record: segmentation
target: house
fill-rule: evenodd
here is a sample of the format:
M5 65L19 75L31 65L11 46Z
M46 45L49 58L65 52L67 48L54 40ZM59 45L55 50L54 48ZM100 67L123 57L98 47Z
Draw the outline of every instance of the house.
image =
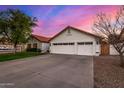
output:
M108 43L108 41L104 39L102 39L102 43L101 43L101 55L119 55L119 53L117 52L117 50L114 48L112 44ZM113 37L112 36L114 36L115 34L114 35L110 35L111 36L110 38L112 39L109 39L113 41L110 41L111 43L114 42L114 43L121 43L121 42L124 42L124 34L122 35L122 38L120 38L120 40L117 40L117 39L113 40ZM116 36L114 38L119 38ZM111 37L112 37L112 38Z
M50 44L50 53L63 54L68 54L83 55L97 56L100 55L101 50L100 49L100 43L99 45L100 40L99 36L95 35L79 29L69 26L67 27L61 31L49 40Z
M1 35L0 36L0 54L5 53L12 53L14 49L14 45L10 42L10 40L6 38ZM18 44L16 48L16 51L19 52L24 51L26 47L26 45L24 44Z
M110 50L108 51L110 51L109 55L119 55L119 54L115 48L114 49L113 45L111 45L109 46Z
M18 44L16 48L17 52L25 51L27 47L28 48L37 48L41 49L42 52L45 52L49 50L49 41L48 43L49 39L49 38L41 36L35 35L32 34L29 40L26 44ZM12 43L8 42L9 41L1 36L0 37L0 53L8 53L13 52L14 47Z
M43 53L48 51L49 49L49 38L43 36L33 35L33 33L30 39L27 44L27 48L29 49L30 48L36 48L41 49L41 50Z

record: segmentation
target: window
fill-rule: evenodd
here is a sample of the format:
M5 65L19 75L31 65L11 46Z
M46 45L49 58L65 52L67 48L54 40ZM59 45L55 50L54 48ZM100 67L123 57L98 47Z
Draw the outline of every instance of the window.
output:
M92 45L94 43L92 42L85 42L85 45Z
M57 43L57 45L64 45L61 43Z
M33 48L37 48L37 43L34 43L33 46Z
M71 34L70 29L68 29L68 34Z
M57 43L53 43L53 45L57 45Z
M79 42L76 44L81 45L92 45L94 43L92 42Z
M84 42L79 42L76 44L80 45L84 45Z
M31 44L28 44L27 47L27 49L30 49L31 48Z
M70 27L67 32L67 35L69 36L73 35L71 33Z
M69 45L74 45L74 43L69 43Z
M62 43L62 45L68 45L68 43Z
M99 43L99 41L96 41L97 46Z
M53 43L53 45L74 45L74 43L72 42L68 43Z

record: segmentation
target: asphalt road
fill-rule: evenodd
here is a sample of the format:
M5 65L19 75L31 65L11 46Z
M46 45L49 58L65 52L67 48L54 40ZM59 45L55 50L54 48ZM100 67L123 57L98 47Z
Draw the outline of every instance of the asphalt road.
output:
M93 87L93 62L92 57L85 56L67 55L48 54L47 55L43 55L35 57L28 58L15 60L6 62L0 62L0 87L4 87L29 88L76 88Z

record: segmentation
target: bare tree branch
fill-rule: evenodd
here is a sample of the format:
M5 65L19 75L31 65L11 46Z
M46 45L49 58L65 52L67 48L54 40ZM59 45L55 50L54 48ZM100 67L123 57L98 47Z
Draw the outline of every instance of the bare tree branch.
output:
M103 38L103 37L107 40L109 44L113 46L120 55L121 56L123 55L124 51L124 6L122 6L117 13L114 20L112 20L109 16L104 13L100 13L96 15L96 19L93 25L93 31L97 32L95 33L97 34ZM123 64L122 64L124 68L124 66L124 62L122 62ZM122 61L122 57L121 60Z

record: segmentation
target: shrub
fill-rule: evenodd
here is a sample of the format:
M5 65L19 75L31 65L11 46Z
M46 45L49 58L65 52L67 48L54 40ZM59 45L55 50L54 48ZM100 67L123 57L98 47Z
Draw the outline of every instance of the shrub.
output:
M41 52L41 49L35 48L30 48L25 51L29 52Z

